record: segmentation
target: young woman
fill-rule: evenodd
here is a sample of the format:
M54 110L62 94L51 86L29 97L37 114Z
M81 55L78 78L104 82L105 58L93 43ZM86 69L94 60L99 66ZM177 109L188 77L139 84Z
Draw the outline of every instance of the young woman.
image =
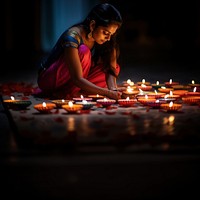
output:
M60 37L50 53L41 63L41 65L38 76L38 90L35 95L40 95L52 98L62 98L69 99L73 97L80 96L80 94L99 94L116 100L121 98L121 93L117 89L116 79L120 71L120 67L118 63L119 49L116 40L117 33L122 24L122 18L120 13L113 5L106 3L95 5L86 18L80 23L74 25L67 29Z

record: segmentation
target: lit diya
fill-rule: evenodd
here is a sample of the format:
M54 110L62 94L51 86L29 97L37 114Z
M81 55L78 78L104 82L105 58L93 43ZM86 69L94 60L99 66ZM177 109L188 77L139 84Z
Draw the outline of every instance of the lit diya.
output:
M135 96L136 95L139 93L139 90L134 90L131 86L127 86L126 90L122 91L122 95L124 98L129 97Z
M141 79L143 80L141 82L137 82L137 85L143 85L141 84L146 85L150 85L150 82L146 82L145 79Z
M128 97L125 99L119 99L118 102L119 105L125 107L129 107L134 106L134 104L138 101L135 99L131 99Z
M179 82L173 82L171 78L169 81L170 82L165 82L165 86L167 87L171 87L175 85L179 85Z
M63 99L61 100L52 100L52 103L56 104L57 109L58 108L62 108L62 104L63 105L69 104L67 103L72 100L68 100ZM74 101L72 101L72 102L73 102Z
M69 113L76 113L81 110L82 110L83 106L82 104L73 104L73 102L71 101L69 101L68 104L62 105L62 108L68 112Z
M123 81L123 86L134 86L134 82L131 81L131 79L127 79L127 81Z
M105 98L101 99L97 99L97 103L101 104L103 107L107 107L112 105L116 103L116 100L112 99Z
M139 97L138 96L137 101L141 103L141 104L146 106L148 102L155 102L156 100L156 99L151 97L150 99L148 96L148 95L143 96L145 97Z
M171 90L168 95L167 93L167 97L166 95L162 95L161 97L168 98L173 98L177 100L181 98L180 95L176 94L173 94L173 92Z
M8 108L16 110L23 110L28 109L26 108L32 104L32 102L28 100L17 100L12 96L11 95L11 99L8 99L3 101L4 103L7 107Z
M88 101L92 101L92 98L90 97L85 97L82 95L79 97L75 97L72 99L76 102L80 102L84 100Z
M172 112L180 110L182 108L182 104L174 103L172 101L169 103L165 103L160 105L161 109L162 109L168 112Z
M155 90L154 92L150 92L148 93L148 97L157 98L155 99L160 98L164 95L165 95L165 93L159 92L158 92Z
M198 104L200 101L200 96L184 96L186 97L182 97L183 104L184 103L194 105Z
M191 84L187 84L192 88L195 88L196 86L196 91L198 91L199 93L200 89L200 84L195 83L195 81L193 79Z
M34 105L34 108L40 112L41 113L50 113L51 111L52 110L57 106L53 103L49 103L43 102L42 104L38 104Z
M148 99L145 104L145 105L150 107L153 108L160 108L160 106L163 102L158 99Z
M200 92L198 92L196 91L197 87L195 87L194 86L193 91L189 91L184 94L187 96L200 96Z
M175 95L179 95L181 97L185 95L188 91L189 90L184 90L180 89L182 90L174 90L173 93Z
M175 90L172 88L170 88L163 86L157 89L159 90L157 91L165 93L170 93L168 92Z
M145 91L149 91L153 88L152 87L151 85L141 84L142 85L137 85L137 88L142 90Z
M155 84L151 84L154 89L157 89L164 86L164 84L160 84L159 81L155 81L157 82Z
M105 97L106 96L104 96L98 94L94 95L89 95L86 97L91 98L96 101L97 99L101 99Z
M84 110L88 110L91 109L95 104L96 106L96 102L90 102L89 100L89 102L86 100L82 100L84 101L78 102L75 103L83 106L82 110L83 109Z

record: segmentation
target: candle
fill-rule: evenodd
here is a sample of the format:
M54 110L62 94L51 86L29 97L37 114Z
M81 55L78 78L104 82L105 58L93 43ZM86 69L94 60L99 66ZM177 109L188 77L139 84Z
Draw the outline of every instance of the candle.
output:
M177 111L181 109L182 108L182 104L174 103L172 101L169 103L165 103L160 105L160 107L164 110L168 111L169 112Z
M11 99L3 100L3 102L7 107L7 108L15 110L23 110L28 109L26 108L32 104L32 102L28 100L21 100L17 99L17 100L13 97L15 96L11 96Z
M53 103L49 103L43 102L42 104L38 104L34 105L34 108L40 112L41 113L50 113L52 109L53 109L57 106Z
M69 113L78 113L78 111L82 110L83 106L82 104L73 104L73 102L71 101L69 101L68 104L62 105L62 108L68 112Z

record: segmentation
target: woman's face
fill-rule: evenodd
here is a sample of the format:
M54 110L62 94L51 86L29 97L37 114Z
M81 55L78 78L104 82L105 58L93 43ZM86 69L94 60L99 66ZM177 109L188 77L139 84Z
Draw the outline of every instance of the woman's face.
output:
M99 26L93 30L93 37L96 43L97 42L98 44L102 44L106 42L107 40L108 42L114 33L115 35L116 30L117 32L118 26L119 25L113 24L106 27L102 26Z

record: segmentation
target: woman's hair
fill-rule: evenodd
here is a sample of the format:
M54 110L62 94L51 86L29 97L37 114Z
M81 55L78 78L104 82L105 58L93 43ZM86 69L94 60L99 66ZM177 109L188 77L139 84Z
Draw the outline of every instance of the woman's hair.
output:
M119 49L118 45L116 41L116 36L120 27L121 27L123 21L120 13L113 5L106 3L101 3L103 4L98 4L95 6L93 8L85 19L81 24L85 27L87 34L90 32L89 25L90 27L90 23L93 19L95 22L95 29L99 26L104 26L104 27L115 24L118 25L118 29L114 35L112 35L110 41L108 41L101 45L97 44L95 45L95 49L93 57L94 65L95 63L96 65L100 58L104 65L106 70L110 73L116 76L115 72L111 69L110 62L111 57L114 50L115 48L117 52L117 56L119 56Z

